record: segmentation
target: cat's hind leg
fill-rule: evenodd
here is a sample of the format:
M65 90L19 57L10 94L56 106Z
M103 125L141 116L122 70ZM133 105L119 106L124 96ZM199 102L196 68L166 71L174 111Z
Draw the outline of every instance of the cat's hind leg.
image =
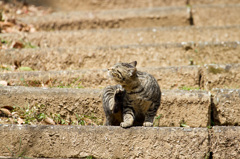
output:
M155 105L157 104L152 103L147 112L145 116L145 120L144 121L143 126L148 127L152 127L153 125L153 121L155 116L157 112L157 110L159 106L160 105Z

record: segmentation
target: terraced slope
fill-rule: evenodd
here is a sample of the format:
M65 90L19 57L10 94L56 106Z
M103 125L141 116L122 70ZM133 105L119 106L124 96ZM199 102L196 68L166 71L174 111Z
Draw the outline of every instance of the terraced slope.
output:
M240 158L239 144L240 140L239 118L240 110L239 104L240 98L240 24L239 17L240 2L235 0L225 1L185 0L155 1L150 0L132 1L102 1L96 0L84 1L80 0L60 1L52 0L44 1L27 1L31 4L51 6L55 12L41 17L25 16L18 19L25 23L32 24L39 30L34 33L1 34L1 39L5 45L9 45L13 42L28 44L30 48L0 50L0 84L8 86L0 86L0 150L0 158L6 157L69 158L197 158ZM119 61L129 62L138 60L138 69L151 74L156 78L162 90L162 101L154 122L154 128L135 127L127 129L102 126L104 122L104 115L101 100L101 94L103 87L115 84L107 75L107 68Z

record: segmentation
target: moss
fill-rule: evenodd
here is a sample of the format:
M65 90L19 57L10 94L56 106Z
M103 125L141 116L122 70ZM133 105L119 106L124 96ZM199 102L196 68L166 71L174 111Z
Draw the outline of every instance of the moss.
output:
M210 73L217 74L226 72L225 69L221 68L216 68L212 66L209 66L208 69L209 74Z
M198 87L194 87L182 86L184 87L180 87L179 89L188 91L193 90L200 90L200 88Z

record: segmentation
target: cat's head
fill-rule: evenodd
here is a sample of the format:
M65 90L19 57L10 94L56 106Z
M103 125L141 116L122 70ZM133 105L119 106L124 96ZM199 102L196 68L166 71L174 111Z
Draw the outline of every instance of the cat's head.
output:
M109 68L108 71L109 75L113 78L113 80L120 84L126 84L130 81L136 77L137 68L136 70L137 61L133 61L135 62L127 63L118 63L114 65L115 66Z

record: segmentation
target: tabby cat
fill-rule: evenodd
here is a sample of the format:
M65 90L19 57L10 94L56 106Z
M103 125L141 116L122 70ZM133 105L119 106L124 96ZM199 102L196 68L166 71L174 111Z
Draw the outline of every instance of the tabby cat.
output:
M137 62L135 61L131 63L117 63L112 67L107 70L109 74L118 85L113 86L109 86L104 89L102 98L103 102L103 107L105 112L106 118L106 125L119 125L124 128L135 126L144 126L148 127L153 126L153 121L157 111L160 105L161 95L160 88L155 78L151 75L147 73L138 71L136 68Z

